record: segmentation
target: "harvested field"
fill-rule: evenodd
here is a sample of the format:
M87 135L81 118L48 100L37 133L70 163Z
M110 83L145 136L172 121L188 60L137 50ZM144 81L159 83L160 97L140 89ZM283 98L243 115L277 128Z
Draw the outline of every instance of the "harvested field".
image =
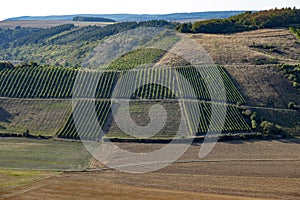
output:
M75 194L77 199L117 199L134 199L138 198L143 199L286 199L298 199L300 194L300 174L299 170L300 164L300 154L299 139L290 139L279 141L256 141L258 140L221 142L217 144L211 153L202 161L197 158L200 145L195 144L182 156L178 162L158 171L144 174L132 174L111 170L88 172L67 172L24 186L2 192L0 195L3 199L31 199L35 198L56 199L71 199ZM151 151L155 149L161 148L164 144L149 144L117 143L121 148L137 152ZM197 162L191 162L191 160L197 160Z

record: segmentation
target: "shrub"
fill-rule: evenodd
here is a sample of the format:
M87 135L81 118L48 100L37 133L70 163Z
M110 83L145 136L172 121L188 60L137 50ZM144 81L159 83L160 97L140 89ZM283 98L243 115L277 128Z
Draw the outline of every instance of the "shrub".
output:
M280 126L270 122L266 121L262 121L262 123L260 125L261 130L263 134L270 135L282 134L281 133L281 128Z
M297 107L294 102L289 102L288 104L288 108L291 109L297 109Z
M257 124L256 120L252 120L251 123L251 128L253 129L257 129Z

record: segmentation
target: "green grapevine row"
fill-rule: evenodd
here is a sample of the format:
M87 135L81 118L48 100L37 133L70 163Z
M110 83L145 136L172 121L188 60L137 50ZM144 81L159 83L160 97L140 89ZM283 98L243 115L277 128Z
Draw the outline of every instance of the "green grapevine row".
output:
M205 134L209 129L210 122L211 118L211 109L212 103L192 101L183 101L183 106L187 120L190 131L192 135L198 135ZM214 108L219 109L226 109L226 117L223 129L221 130L216 127L210 127L210 131L216 132L221 131L227 133L242 132L247 131L251 131L249 125L247 124L239 110L235 106L229 105L214 104ZM216 119L217 121L221 123L223 119ZM199 113L195 111L199 109Z
M19 98L72 98L73 89L76 77L77 79L77 83L83 80L91 81L87 78L98 76L99 82L96 92L95 97L98 98L110 98L111 93L114 85L118 77L119 72L103 72L85 71L67 68L57 67L21 67L19 68L0 70L0 96L4 97Z
M131 98L132 99L176 99L176 91L177 91L175 83L176 81L174 74L174 70L171 68L145 68L147 69L142 69L125 72L123 72L121 78L115 88L114 95L115 98L127 99Z
M91 120L92 116L87 114L83 112L87 112L90 108L94 108L98 118L99 128L100 126L102 130L104 130L107 119L111 109L111 102L107 100L96 100L98 101L90 100L79 100L76 104L78 116L76 116L76 125L75 127L75 125L73 113L70 115L66 123L62 129L58 132L57 136L61 138L78 139L91 140L95 140L99 139L100 135L99 129L93 130L93 126L91 125L92 119ZM84 131L80 133L80 138L77 131L76 127L81 126L79 127Z
M190 85L190 87L186 86L188 85L182 81L182 78L178 78L179 82L181 98L188 99L194 99L196 98L201 100L223 102L228 101L226 102L234 103L238 102L245 103L245 100L241 94L231 80L223 68L219 66L215 67L209 66L203 66L199 67L180 67L176 69L180 74ZM221 87L220 81L223 81L225 88ZM214 93L210 95L210 91ZM223 93L227 96L222 95ZM208 85L210 86L208 89Z

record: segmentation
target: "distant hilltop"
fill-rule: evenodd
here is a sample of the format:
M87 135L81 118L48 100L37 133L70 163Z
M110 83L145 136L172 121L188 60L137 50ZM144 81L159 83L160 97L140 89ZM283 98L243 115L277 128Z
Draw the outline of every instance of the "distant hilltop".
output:
M246 11L214 11L210 12L198 12L184 13L162 14L86 14L64 15L42 16L25 16L19 17L9 18L3 21L31 20L63 20L72 21L74 17L89 17L108 18L118 22L129 21L135 21L158 20L180 21L184 21L191 20L191 21L204 19L202 20L210 19L227 18L244 12Z

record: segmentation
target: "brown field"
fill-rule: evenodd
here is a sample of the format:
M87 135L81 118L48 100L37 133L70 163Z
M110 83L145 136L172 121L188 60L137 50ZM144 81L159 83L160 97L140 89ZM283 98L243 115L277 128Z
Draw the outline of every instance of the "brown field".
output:
M263 58L268 59L274 59L282 63L300 63L300 43L296 37L287 29L264 29L260 30L231 34L194 34L190 36L206 49L213 59L215 63L223 65L245 64L256 64L256 61ZM254 47L250 47L254 45L255 46L262 45L269 46L273 46L273 50L261 48Z
M0 27L3 28L13 28L17 26L25 27L40 28L47 28L65 24L73 24L76 26L90 26L88 25L104 26L113 23L105 22L88 22L72 21L54 20L20 20L16 21L0 21Z
M230 65L224 66L234 80L239 90L245 98L248 105L265 107L286 108L289 102L296 102L298 105L300 102L300 94L292 85L284 75L278 68L277 66L263 65L262 66L248 65Z
M197 158L200 145L194 144L177 162L165 168L158 171L144 174L132 174L111 170L84 172L67 172L60 174L23 186L3 191L0 195L3 199L73 199L76 195L76 199L221 199L299 199L300 195L300 147L299 145L300 139L290 139L278 141L255 141L257 140L222 142L218 143L210 154L202 161ZM137 152L145 152L160 148L164 145L162 144L149 144L117 143L122 148Z
M287 29L266 29L232 34L195 34L190 37L195 40L204 47L213 59L215 63L224 65L226 69L234 80L238 88L246 98L247 105L286 108L289 102L295 102L300 103L300 95L295 88L292 87L290 83L276 65L269 63L273 60L275 60L279 63L287 63L300 64L300 43L294 35ZM251 45L273 46L274 50L263 49L251 47ZM256 61L266 60L265 65L257 65Z

